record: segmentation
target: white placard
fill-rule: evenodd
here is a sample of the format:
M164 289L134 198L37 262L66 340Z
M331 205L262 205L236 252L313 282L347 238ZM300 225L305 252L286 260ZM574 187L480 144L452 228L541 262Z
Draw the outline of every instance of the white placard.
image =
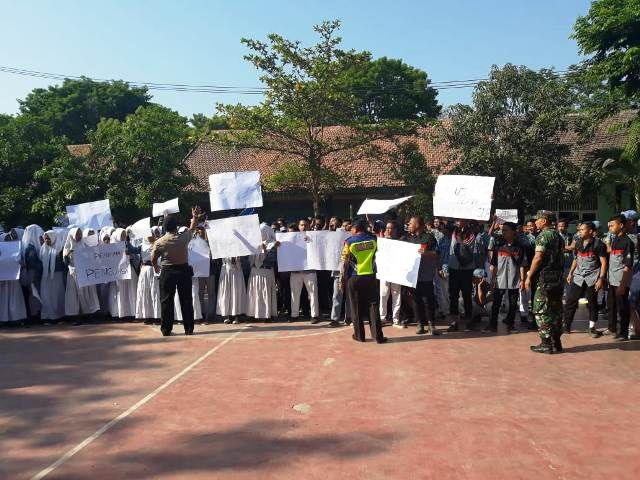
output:
M257 171L250 171L246 172L228 172L217 174L209 175L210 192L211 212L215 211L235 209L243 209L263 206L263 201L260 183L260 173Z
M260 247L262 240L259 225L258 215L251 215L232 217L216 220L209 220L207 223L207 234L211 251L211 255L212 259L252 255L260 253Z
M188 263L193 268L193 277L209 277L210 273L210 251L208 243L204 239L196 237L190 241L188 249Z
M307 257L307 244L308 236L301 232L283 232L285 233L276 232L276 240L281 243L277 250L278 272L297 271L308 270Z
M69 224L76 226L82 229L88 228L92 228L97 232L102 228L108 226L113 226L113 222L111 214L109 199L68 206L66 208Z
M129 258L125 252L126 246L124 242L120 242L112 244L102 244L92 247L81 247L74 250L73 255L76 274L79 287L106 283L117 280L131 279L131 268Z
M360 208L357 213L358 215L369 214L382 214L412 198L412 196L400 197L402 198L388 200L370 199L366 199L362 204Z
M421 256L419 252L421 245L402 241L383 238L378 238L376 255L375 259L377 272L376 277L380 280L415 288L417 283Z
M280 243L278 250L278 271L325 270L334 271L339 270L341 253L343 248L344 242L351 234L341 231L310 231L308 232L298 232L276 233L276 238Z
M495 212L496 222L499 224L503 224L506 222L511 222L517 224L518 222L518 209L496 209Z
M144 239L151 236L150 219L149 217L140 220L136 222L129 227L130 232L132 233L135 238L140 239Z
M21 246L20 241L0 241L0 281L18 280L20 276Z
M166 214L179 213L179 205L178 198L175 198L162 203L153 203L152 212L152 216L155 217L162 216Z
M437 180L434 193L433 204L434 216L487 221L490 217L494 183L495 177L459 175L440 175Z
M306 243L307 247L307 264L309 269L318 270L326 270L335 271L339 270L341 253L343 249L345 240L350 237L350 233L342 231L312 231L307 233L310 240Z

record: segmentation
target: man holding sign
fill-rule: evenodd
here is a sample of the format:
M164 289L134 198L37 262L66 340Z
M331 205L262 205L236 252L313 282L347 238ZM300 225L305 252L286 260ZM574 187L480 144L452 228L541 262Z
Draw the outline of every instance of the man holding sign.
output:
M194 328L194 319L192 295L192 270L188 263L188 246L202 214L200 207L194 207L192 211L192 215L189 230L178 234L178 218L174 215L168 215L164 223L166 234L154 243L151 262L156 272L161 272L159 280L161 309L161 329L163 336L170 336L174 320L174 297L177 290L182 312L185 335L192 335ZM162 269L157 265L157 260L161 260Z

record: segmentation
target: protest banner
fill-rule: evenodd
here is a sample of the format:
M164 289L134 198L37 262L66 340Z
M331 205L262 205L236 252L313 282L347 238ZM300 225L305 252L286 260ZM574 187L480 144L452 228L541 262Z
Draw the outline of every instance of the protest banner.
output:
M365 199L357 213L358 215L369 214L382 214L395 207L403 203L413 196L400 197L402 198L388 200L370 199Z
M78 285L80 287L105 283L117 280L131 279L131 268L129 258L125 253L126 245L123 241L112 244L102 244L92 247L81 247L74 250L73 255Z
M195 238L190 241L188 249L188 263L193 268L193 277L209 277L210 273L210 256L209 258L210 251L208 243L203 238Z
M127 228L135 238L140 239L144 239L151 236L150 219L149 217L139 220Z
M518 223L518 209L495 209L495 217L496 223L500 224L504 224L506 222Z
M259 225L258 214L244 216L232 217L216 220L209 220L206 227L212 259L250 255L260 253L260 247L262 240Z
M278 250L278 271L322 270L339 271L341 253L344 242L349 236L348 232L338 231L311 231L309 232L298 232L276 233L276 238L280 243Z
M69 225L73 225L82 229L91 228L98 232L102 227L113 226L113 222L111 214L109 199L84 203L76 205L67 206L66 209L69 222Z
M235 209L242 209L263 206L263 201L260 180L260 173L257 171L249 171L245 172L228 172L217 174L209 175L211 212L215 211Z
M21 245L20 241L0 241L0 281L18 280L20 277Z
M491 177L460 175L440 175L437 180L434 193L433 204L434 216L480 220L485 221L490 219L491 207L495 177Z
M159 203L153 203L152 208L152 216L155 217L162 216L166 214L179 213L179 205L178 198L174 198L165 202Z
M376 255L375 259L377 272L376 277L380 280L415 288L417 283L421 256L419 252L421 245L402 241L383 238L378 238Z

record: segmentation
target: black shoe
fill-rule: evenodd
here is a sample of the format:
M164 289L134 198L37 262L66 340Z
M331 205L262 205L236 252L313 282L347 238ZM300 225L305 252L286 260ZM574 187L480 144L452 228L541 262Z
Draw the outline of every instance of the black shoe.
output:
M419 325L416 331L416 335L417 334L421 335L427 333L423 325Z
M361 340L357 339L356 335L354 334L352 334L352 338L354 341L363 342L365 341L363 340Z
M344 324L347 326L350 326L352 324L352 320L348 318L344 320Z
M563 326L563 332L567 334L570 334L571 332L571 325L569 324L564 323Z
M561 342L560 335L556 335L555 337L554 335L553 342L554 352L557 353L562 353L563 351L563 347Z
M447 332L457 332L458 330L458 326L456 322L452 322L449 326L447 330Z
M538 353L552 354L553 353L553 349L551 339L542 339L541 343L539 345L533 346L530 347L531 351Z
M312 318L310 323L312 324L316 324L320 323L321 319L317 317L313 318Z
M488 325L480 331L482 332L480 333L497 333L497 327L498 326Z
M185 333L183 334L188 335L193 335L194 333L192 330L190 331L185 331Z
M388 342L388 338L387 337L383 337L375 341L379 344L380 344Z
M170 332L162 331L162 336L171 336L171 333L173 332L168 331Z
M332 320L329 325L331 327L340 327L341 325L341 323L340 322L336 320Z
M629 341L628 336L624 336L619 334L613 338L613 341L618 342Z

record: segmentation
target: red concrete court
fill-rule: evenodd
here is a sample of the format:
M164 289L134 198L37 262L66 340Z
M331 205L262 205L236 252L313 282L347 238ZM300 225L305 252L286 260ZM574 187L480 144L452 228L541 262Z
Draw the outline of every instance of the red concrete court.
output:
M462 332L434 337L416 336L413 329L384 328L391 341L382 345L353 343L350 328L335 329L301 322L293 324L216 325L196 326L196 336L184 336L160 337L157 328L135 323L0 329L0 479L38 478L75 479L416 479L430 478L497 479L640 479L640 342L617 344L576 332L565 338L566 354L549 356L530 353L529 346L537 339L533 332L501 337Z

